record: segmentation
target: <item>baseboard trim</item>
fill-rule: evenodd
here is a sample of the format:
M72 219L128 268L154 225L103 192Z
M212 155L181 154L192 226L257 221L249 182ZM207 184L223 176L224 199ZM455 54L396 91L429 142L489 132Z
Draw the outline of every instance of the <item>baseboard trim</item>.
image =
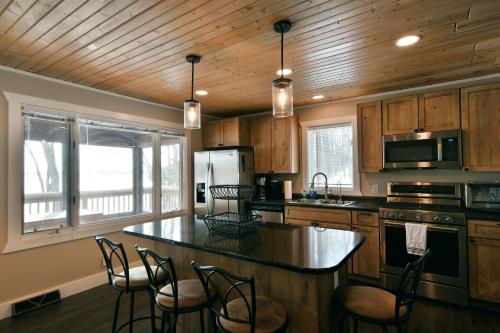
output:
M107 273L104 271L76 280L59 285L53 286L44 290L37 291L36 293L26 295L0 303L0 320L11 317L12 315L12 304L33 297L58 289L60 290L61 295L61 299L63 299L70 296L93 288L103 284L107 283ZM143 262L137 261L129 264L130 267L137 267L143 264L141 263Z

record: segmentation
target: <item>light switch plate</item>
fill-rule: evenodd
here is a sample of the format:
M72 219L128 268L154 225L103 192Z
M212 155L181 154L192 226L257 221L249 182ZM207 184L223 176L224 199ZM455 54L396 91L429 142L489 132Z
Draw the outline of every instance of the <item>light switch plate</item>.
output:
M375 193L379 193L379 185L377 184L373 184L372 187L372 193L377 194Z

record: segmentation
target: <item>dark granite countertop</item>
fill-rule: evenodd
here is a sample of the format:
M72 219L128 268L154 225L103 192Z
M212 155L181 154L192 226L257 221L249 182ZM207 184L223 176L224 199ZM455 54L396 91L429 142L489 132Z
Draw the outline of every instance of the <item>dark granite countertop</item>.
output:
M293 271L304 273L318 274L336 271L349 259L365 240L364 236L355 232L320 228L274 223L265 223L260 225L256 233L250 233L236 239L225 236L209 233L204 221L196 216L191 215L156 221L127 227L123 230L127 234L195 249L205 251Z
M386 202L386 197L356 197L345 197L345 200L356 201L352 204L347 206L341 206L323 205L319 203L313 203L309 204L305 203L297 203L290 200L281 200L277 199L269 200L254 200L252 206L282 206L289 205L321 208L336 209L359 210L367 211L378 212L379 208L383 206Z

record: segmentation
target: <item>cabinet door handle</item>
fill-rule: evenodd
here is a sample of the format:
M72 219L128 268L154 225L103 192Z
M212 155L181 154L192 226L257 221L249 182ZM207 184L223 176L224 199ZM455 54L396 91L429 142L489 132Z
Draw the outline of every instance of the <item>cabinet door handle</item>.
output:
M471 243L475 243L475 240L473 239L469 239L470 244Z

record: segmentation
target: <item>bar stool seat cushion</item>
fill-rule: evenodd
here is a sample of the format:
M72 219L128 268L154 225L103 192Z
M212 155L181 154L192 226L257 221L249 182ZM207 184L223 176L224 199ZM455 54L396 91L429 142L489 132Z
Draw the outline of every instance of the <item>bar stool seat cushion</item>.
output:
M188 279L184 280L177 281L178 295L178 308L188 308L201 305L207 302L207 297L204 288L199 279ZM174 297L168 295L173 295L173 290L171 284L162 287L156 297L157 302L161 305L168 308L175 308L175 301ZM209 290L213 296L215 291L211 285L209 285Z
M381 320L391 320L395 319L395 314L396 296L388 291L378 288L366 286L353 286L339 289L337 297L341 305L350 312L357 315L369 318ZM406 315L408 310L406 306L400 306L400 318Z
M134 288L140 288L149 286L149 280L147 272L145 266L142 266L129 269L129 287ZM121 272L117 275L123 275L114 277L113 282L114 285L121 288L126 288L126 280L124 272ZM166 273L162 270L157 272L157 277L161 279ZM157 266L151 266L152 271L156 273Z
M284 326L287 320L287 313L283 305L276 301L262 296L256 296L256 322L255 333L268 333L275 332ZM227 303L228 318L248 321L248 310L245 302L243 298L237 298ZM245 323L238 322L219 317L220 325L227 331L233 333L244 333L250 332L250 325ZM246 298L250 303L250 296ZM222 309L219 312L224 313Z

